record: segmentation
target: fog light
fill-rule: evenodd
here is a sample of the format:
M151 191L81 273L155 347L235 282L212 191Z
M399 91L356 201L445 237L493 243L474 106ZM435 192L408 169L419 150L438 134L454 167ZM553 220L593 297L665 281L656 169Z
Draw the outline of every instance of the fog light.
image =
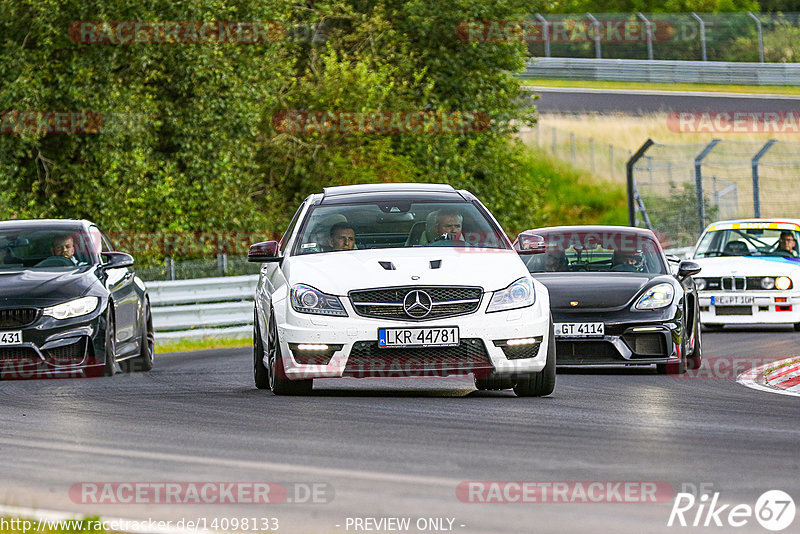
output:
M521 338L517 339L511 339L506 341L506 346L515 346L532 344L540 342L535 338Z
M775 279L775 287L780 290L785 290L789 289L792 285L791 278L784 276L780 276Z
M325 344L297 344L297 350L304 351L325 351L329 350L329 346Z
M774 299L776 303L785 303L787 302L787 298L785 297L777 297Z

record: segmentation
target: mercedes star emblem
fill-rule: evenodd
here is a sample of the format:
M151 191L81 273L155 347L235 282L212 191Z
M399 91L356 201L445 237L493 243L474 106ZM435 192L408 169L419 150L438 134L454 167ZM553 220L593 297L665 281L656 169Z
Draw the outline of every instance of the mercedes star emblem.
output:
M424 291L418 290L414 290L407 293L403 301L403 308L407 315L412 318L418 319L426 317L430 312L432 308L432 298Z

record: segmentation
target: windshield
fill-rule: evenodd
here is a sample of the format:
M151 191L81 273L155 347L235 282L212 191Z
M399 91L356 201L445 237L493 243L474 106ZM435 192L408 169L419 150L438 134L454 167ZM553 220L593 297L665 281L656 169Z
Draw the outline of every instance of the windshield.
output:
M92 251L97 249L89 235L81 230L68 230L62 227L46 228L39 226L0 228L0 270L29 269L67 269L90 264L93 260Z
M771 223L772 228L746 228L744 224L740 225L727 225L734 227L718 230L712 229L704 235L697 249L695 256L697 258L723 256L772 256L797 257L797 227L793 225L780 225L784 228L779 228L777 224Z
M542 231L532 230L530 233L542 236L546 246L546 253L540 254L526 255L522 257L531 273L556 272L637 272L655 274L668 274L663 261L659 245L651 238L637 233L618 231L593 232L564 230L560 231Z
M477 206L464 202L417 202L393 200L389 203L340 204L314 207L306 219L294 249L296 254L308 254L383 248L400 248L438 246L473 247L510 249L507 238Z

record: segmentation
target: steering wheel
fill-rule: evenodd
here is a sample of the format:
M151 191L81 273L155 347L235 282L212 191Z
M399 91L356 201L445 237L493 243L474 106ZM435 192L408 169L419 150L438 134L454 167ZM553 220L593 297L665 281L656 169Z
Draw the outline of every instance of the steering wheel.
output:
M432 244L437 243L441 243L438 245L433 246L457 246L461 247L470 246L465 240L461 239L455 239L451 233L444 233L435 237L431 243Z
M51 256L40 262L33 267L44 267L67 266L74 267L75 265L71 259L63 256Z

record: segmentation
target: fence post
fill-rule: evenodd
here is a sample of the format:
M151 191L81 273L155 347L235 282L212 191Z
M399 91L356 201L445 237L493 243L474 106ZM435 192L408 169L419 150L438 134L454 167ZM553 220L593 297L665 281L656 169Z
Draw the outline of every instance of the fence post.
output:
M647 38L648 58L652 61L654 57L653 56L652 31L651 22L645 17L643 13L637 11L637 16L644 21L646 26Z
M613 179L614 173L614 148L612 144L609 144L609 169L610 175Z
M572 164L574 165L576 162L576 151L575 134L572 132L570 132L570 148Z
M636 191L634 183L633 169L635 164L654 143L649 137L647 140L627 162L626 166L627 182L628 206L629 226L635 226L636 217L635 202Z
M175 271L174 262L171 257L165 257L165 266L166 274L169 280L175 280Z
M600 26L599 22L592 14L587 12L587 15L593 23L594 29L595 44L596 58L599 59L602 57L601 52L601 44Z
M550 57L550 49L549 26L549 22L542 15L537 13L535 15L540 22L541 20L543 27L544 39L544 43L545 57Z
M595 167L595 156L594 141L593 137L589 139L590 147L590 164L592 172L595 172L596 168Z
M764 49L762 29L762 24L759 18L755 15L752 12L748 11L748 15L756 22L758 38L760 63L765 63L764 53Z
M751 162L752 169L753 191L753 195L754 217L759 218L761 217L760 204L760 190L759 167L759 161L776 142L776 140L772 139L765 144L753 158Z
M695 176L697 193L699 230L698 236L702 233L705 228L705 215L704 200L702 180L702 161L713 149L720 141L719 139L713 139L695 159Z
M692 12L692 16L699 22L700 26L701 41L702 55L702 60L707 61L706 41L705 28L705 22L694 12Z
M557 155L557 128L553 127L552 132L552 147L553 155Z

